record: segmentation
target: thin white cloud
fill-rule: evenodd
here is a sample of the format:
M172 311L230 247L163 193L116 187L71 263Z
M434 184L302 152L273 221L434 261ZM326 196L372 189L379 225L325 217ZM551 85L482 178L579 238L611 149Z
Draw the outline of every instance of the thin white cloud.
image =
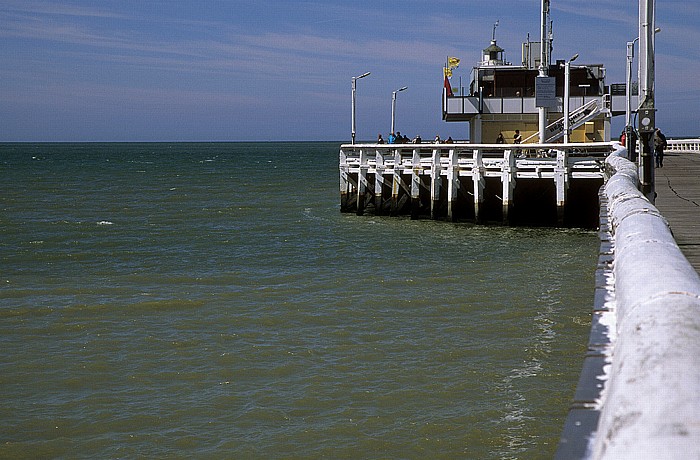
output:
M24 0L17 1L13 0L6 0L0 8L0 11L25 14L38 15L43 15L97 18L123 18L127 17L122 14L109 10L91 7L63 4L65 3Z

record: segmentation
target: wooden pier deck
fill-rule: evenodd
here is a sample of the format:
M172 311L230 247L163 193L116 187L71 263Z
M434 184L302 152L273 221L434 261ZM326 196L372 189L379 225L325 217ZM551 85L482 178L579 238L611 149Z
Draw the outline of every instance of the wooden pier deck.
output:
M696 270L700 273L700 155L696 153L689 153L667 152L664 159L664 167L655 169L656 206L669 223L675 239L683 253Z

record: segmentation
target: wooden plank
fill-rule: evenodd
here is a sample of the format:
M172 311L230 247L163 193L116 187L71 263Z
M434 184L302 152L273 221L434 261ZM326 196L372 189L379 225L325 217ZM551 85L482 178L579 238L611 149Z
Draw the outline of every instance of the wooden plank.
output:
M655 184L657 196L655 204L659 210L669 223L675 239L683 253L696 270L700 273L700 153L678 153L672 152L665 154L664 167L655 169Z

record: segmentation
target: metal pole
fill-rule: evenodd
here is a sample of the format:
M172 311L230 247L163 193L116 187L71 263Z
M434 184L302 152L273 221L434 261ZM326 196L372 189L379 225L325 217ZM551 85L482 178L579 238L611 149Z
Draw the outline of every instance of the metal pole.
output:
M549 10L549 0L541 0L541 47L539 73L540 78L548 76L548 56L547 33L547 21ZM538 107L539 118L539 139L540 143L544 143L546 139L547 111L547 107Z
M633 62L634 56L634 44L639 38L638 36L633 42L627 42L627 58L626 81L626 110L625 127L630 126L631 122L631 99L632 69Z
M355 113L356 99L356 77L352 77L352 100L351 104L352 122L351 139L352 139L351 143L355 145L356 125L356 117Z
M632 106L631 108L632 86L632 70L634 55L634 47L639 38L639 36L632 41L627 43L627 62L626 97L626 112L625 135L625 143L628 153L628 159L633 162L636 162L637 156L637 147L633 141L635 139L634 128L631 122Z
M352 143L353 145L355 143L356 129L356 80L363 78L371 74L368 72L356 77L352 77L352 100L351 104L352 120L352 129L351 133Z
M395 131L395 114L396 96L397 92L395 90L392 94L392 102L391 123L391 131L389 132L394 133Z
M575 61L579 55L578 53L565 63L565 71L564 94L564 144L569 143L570 131L570 119L569 121L570 113L570 72L571 62Z
M641 190L649 200L653 203L655 199L654 180L654 159L655 107L654 88L655 78L655 26L655 0L639 0L639 37L640 41L639 64L639 132L640 174Z
M395 133L395 113L396 99L397 93L403 91L407 89L407 86L405 86L393 92L392 93L392 105L391 126L391 133Z

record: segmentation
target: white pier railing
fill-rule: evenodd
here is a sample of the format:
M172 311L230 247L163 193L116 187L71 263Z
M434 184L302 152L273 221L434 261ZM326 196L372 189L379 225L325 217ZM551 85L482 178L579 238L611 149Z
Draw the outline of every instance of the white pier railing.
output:
M555 188L557 214L562 219L570 183L578 179L600 179L602 184L604 159L613 151L611 143L537 144L346 144L341 146L339 163L340 175L341 211L362 214L368 205L374 206L376 212L389 208L394 215L409 207L412 218L429 210L431 219L439 217L442 202L446 202L446 219L455 220L458 195L473 197L474 219L479 222L485 197L486 182L497 180L502 183L494 195L501 201L503 222L508 222L517 181L540 179L553 182Z
M668 145L666 151L668 152L691 153L700 153L700 137L695 139L668 139L667 142Z
M614 173L601 191L601 245L592 331L581 377L555 459L585 459L700 458L700 314L700 277L678 247L666 221L655 206L639 191L637 166L624 158L627 151L621 148L606 160Z

